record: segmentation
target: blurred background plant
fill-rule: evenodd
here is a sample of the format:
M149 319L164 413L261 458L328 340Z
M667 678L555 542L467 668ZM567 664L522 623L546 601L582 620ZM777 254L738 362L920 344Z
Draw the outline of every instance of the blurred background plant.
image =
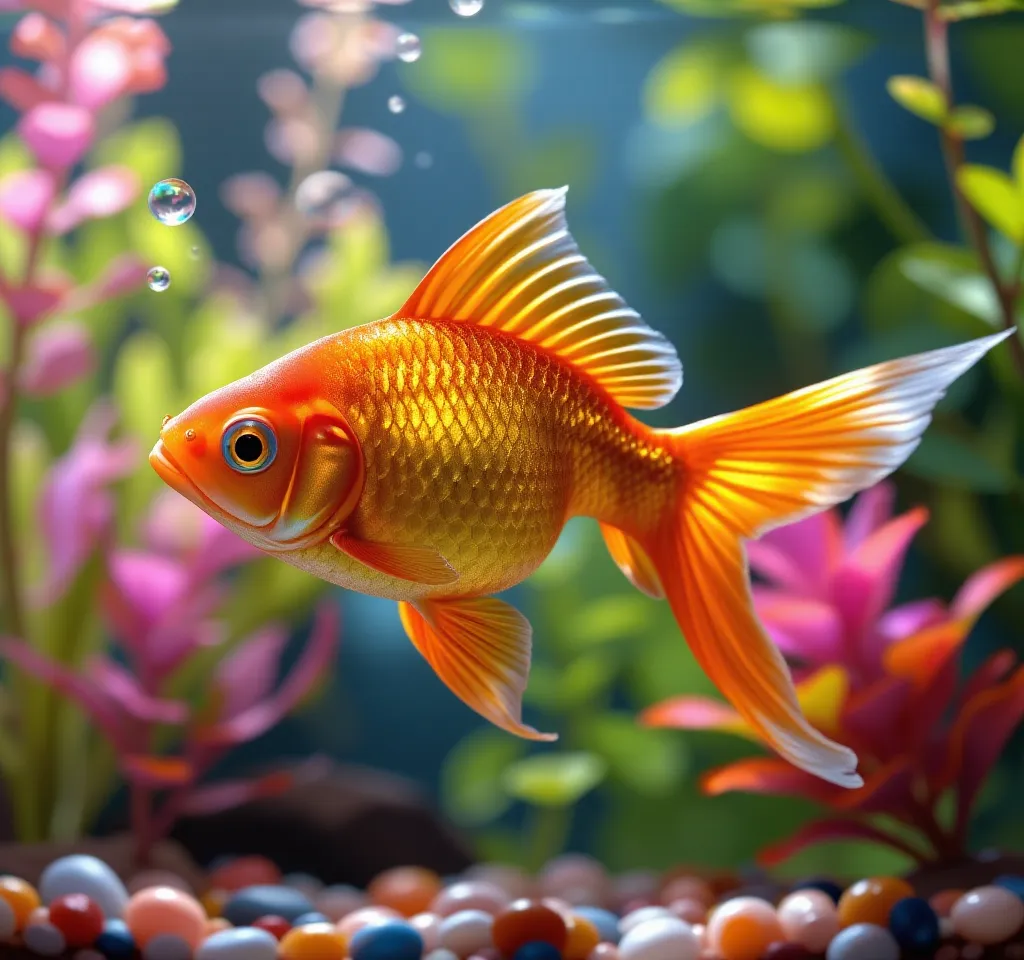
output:
M609 559L592 525L573 521L552 557L514 598L533 620L537 639L527 707L562 736L556 748L537 748L489 728L452 700L403 637L391 604L335 592L276 560L254 556L165 491L143 460L163 415L299 345L397 308L429 262L477 218L525 190L568 183L572 230L597 269L679 347L688 371L683 397L651 419L667 426L745 405L865 363L954 342L1019 322L1024 210L1024 88L1015 80L1024 27L1017 0L635 0L489 1L458 18L447 0L305 0L290 11L256 0L224 9L249 26L227 46L202 12L139 0L33 0L10 21L13 54L43 62L34 75L20 61L0 71L0 94L19 112L0 147L0 262L8 327L0 437L11 558L3 612L8 640L0 756L25 839L72 836L93 825L119 777L160 798L135 825L152 840L179 814L286 788L280 759L316 752L400 770L422 780L487 858L535 867L567 848L590 850L616 871L686 863L735 869L765 850L784 873L887 874L929 854L1024 843L1014 798L1024 786L1018 717L1024 595L1011 587L1024 546L1024 387L1018 342L956 384L910 463L860 511L880 528L847 554L836 581L874 590L871 624L856 624L840 657L824 620L782 621L797 605L838 600L793 590L762 609L789 645L809 713L857 741L890 806L830 811L861 833L796 852L803 842L837 835L819 824L831 797L746 776L774 763L732 725L692 734L637 723L650 705L704 710L668 716L674 727L729 722L664 606L634 592ZM928 821L906 811L906 744L884 753L856 724L856 704L927 711L941 732ZM207 750L197 733L218 719L256 714L262 723L233 726L239 745L308 697L277 673L306 679L314 656L338 693L222 764L227 741ZM131 65L108 100L80 102L71 92L73 51L96 42ZM143 192L158 179L185 175L199 190L198 216L172 229L150 216ZM958 762L978 723L1005 750L993 773ZM241 104L256 74L267 160L257 164L259 119ZM344 607L345 642L337 660L325 626L335 603ZM295 667L289 641L320 606L319 624ZM111 711L134 716L131 743L108 736ZM145 269L159 263L172 277L165 292L145 290ZM150 658L169 641L182 660L153 674ZM231 692L240 672L260 677L245 705ZM262 779L234 777L245 760L273 761ZM912 511L885 523L891 492ZM171 36L173 81L161 93Z

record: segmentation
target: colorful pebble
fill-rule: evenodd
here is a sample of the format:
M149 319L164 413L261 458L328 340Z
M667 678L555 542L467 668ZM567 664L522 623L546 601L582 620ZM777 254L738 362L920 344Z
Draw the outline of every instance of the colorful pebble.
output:
M567 926L567 933L565 945L562 951L564 955L564 960L587 960L591 952L601 942L601 935L596 925L589 920L582 916L571 914Z
M620 934L624 935L637 926L650 920L664 918L670 918L674 916L667 908L658 906L644 906L626 913L618 923L618 927Z
M8 940L14 936L18 928L17 919L13 909L5 899L0 898L0 942Z
M35 888L20 878L5 875L0 877L0 899L4 900L11 909L15 918L15 929L20 930L24 928L32 911L40 906L40 898Z
M275 915L266 915L258 918L252 922L251 926L255 928L263 930L271 934L275 939L280 940L292 929L292 924L283 917ZM329 922L325 920L323 922Z
M49 921L60 930L64 937L68 946L74 948L92 946L103 930L105 919L101 908L85 894L70 894L54 900L49 906Z
M899 901L892 908L889 919L889 929L902 948L909 951L923 952L933 950L938 944L940 937L939 917L928 901L917 897L909 897Z
M348 949L351 960L420 960L424 950L424 942L418 931L410 923L394 922L375 926L366 927L356 933L350 942Z
M195 954L194 960L276 960L278 947L277 939L265 931L250 927L227 928L207 937L199 947Z
M192 960L193 948L185 938L174 933L159 933L149 939L142 951L143 960Z
M582 917L592 923L598 930L601 942L617 944L620 938L619 919L614 913L598 907L587 906L576 908L574 912L576 916Z
M492 932L495 919L486 911L475 909L460 911L444 919L440 925L438 933L439 946L450 950L461 957L467 957L474 952L493 946Z
M775 909L771 903L755 897L737 897L727 901L715 909L707 924L707 938L709 946L723 960L759 960L767 947L774 942L785 938Z
M428 910L441 891L442 885L440 878L435 872L419 867L401 867L384 871L371 882L367 890L367 894L373 904L388 907L406 917L410 917Z
M455 882L440 892L430 907L431 911L445 918L461 911L483 911L493 916L499 914L509 906L511 899L503 890L494 884L483 881Z
M160 934L173 934L182 938L193 949L202 941L205 930L206 916L199 902L189 895L175 888L164 886L142 891L134 895L128 902L124 912L124 919L137 945L144 950L149 941Z
M299 891L285 886L260 884L244 888L235 892L225 904L222 916L235 926L250 926L261 917L270 916L282 917L290 923L297 917L313 911L314 907L309 898Z
M424 951L429 952L437 948L439 941L439 932L441 919L438 915L431 913L422 913L410 918L409 922L420 935L424 944Z
M66 950L66 944L63 936L57 928L48 922L30 922L23 931L23 938L26 948L33 953L48 957L58 956Z
M986 886L968 892L955 903L951 910L950 915L955 933L964 939L976 944L991 945L1006 941L1018 933L1024 924L1024 902L1015 893L1001 886Z
M545 904L523 899L514 902L494 919L492 934L494 946L504 954L511 956L522 946L531 942L542 941L550 944L560 951L564 948L567 938L567 923L561 914Z
M840 928L838 915L835 903L829 894L816 888L804 888L784 898L777 909L777 916L785 940L800 945L811 953L823 953Z
M883 927L888 925L890 912L894 904L904 898L914 896L914 890L906 881L895 877L876 877L859 881L846 890L839 899L838 907L840 924L843 928L859 924L871 924Z
M761 960L815 960L820 957L820 953L813 953L800 944L783 941L776 941L768 946L762 956Z
M124 960L133 956L135 952L135 942L126 924L120 919L115 918L106 920L102 932L97 939L94 945L103 955L111 960Z
M313 911L296 918L293 922L292 926L301 926L313 923L319 923L332 922L327 916L317 911Z
M326 888L319 893L314 901L316 910L324 914L331 921L336 923L348 915L364 906L366 902L366 896L355 888L347 885L334 885Z
M960 899L966 891L958 889L943 890L929 898L929 903L933 909L940 918L948 917L953 905Z
M513 955L513 960L562 960L562 952L546 941L532 941L521 946Z
M280 870L269 860L261 856L248 856L234 859L214 869L209 876L209 886L232 892L248 887L259 885L268 886L276 886L280 884L282 877Z
M281 941L278 948L278 960L344 960L346 953L346 939L333 924L327 923L293 928Z
M843 929L830 944L826 953L826 960L900 960L900 947L890 932L883 927L869 923L857 923Z
M701 943L691 926L670 916L654 918L636 926L624 935L618 946L618 953L621 960L698 960L701 952Z
M1010 875L1000 875L993 881L993 885L1005 888L1011 891L1024 900L1024 876Z
M834 904L838 904L843 892L843 888L834 881L828 878L813 877L805 879L794 884L792 888L793 892L797 892L805 890L817 890L823 892L831 898Z
M121 918L129 900L128 891L116 873L106 864L96 857L87 855L71 855L57 860L50 864L42 874L39 885L39 896L42 902L48 905L58 898L75 893L84 894L94 901L107 918Z
M338 930L349 942L357 932L367 926L380 925L403 919L400 913L385 907L363 907L353 912L337 923Z

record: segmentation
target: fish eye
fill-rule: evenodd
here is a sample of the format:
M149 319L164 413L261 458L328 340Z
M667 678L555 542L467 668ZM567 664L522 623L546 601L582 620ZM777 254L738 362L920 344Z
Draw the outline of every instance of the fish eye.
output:
M255 473L267 469L275 459L277 448L276 436L269 424L257 419L244 419L230 423L223 433L222 448L225 461L234 470L241 473Z

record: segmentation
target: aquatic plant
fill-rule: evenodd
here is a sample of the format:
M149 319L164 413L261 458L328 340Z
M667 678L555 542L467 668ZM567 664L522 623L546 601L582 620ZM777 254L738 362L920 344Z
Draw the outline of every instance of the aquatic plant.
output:
M865 785L854 791L838 790L774 757L751 757L708 771L702 777L702 788L712 796L733 791L804 797L829 807L830 816L804 825L792 838L766 848L761 859L772 864L815 842L853 838L889 845L917 859L955 859L966 855L971 812L985 780L1024 715L1024 669L1011 649L994 653L960 684L960 651L977 619L1000 594L1024 577L1024 555L996 561L967 579L950 604L931 598L890 607L910 542L928 519L923 507L890 519L895 488L884 483L858 497L845 524L834 509L771 532L748 546L751 568L767 582L753 590L758 613L778 646L793 660L801 706L819 729L856 749ZM648 708L642 719L647 725L683 729L718 729L757 739L739 716L719 700L683 695ZM911 828L910 836L886 823L886 818Z

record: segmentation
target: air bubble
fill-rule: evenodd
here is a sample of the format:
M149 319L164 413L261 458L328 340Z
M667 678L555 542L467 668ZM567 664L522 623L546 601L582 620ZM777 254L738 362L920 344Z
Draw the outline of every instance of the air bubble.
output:
M192 217L196 208L196 194L188 183L178 178L169 178L158 182L151 189L148 199L148 205L152 215L162 223L169 226L182 225Z
M404 62L411 63L416 61L421 57L422 47L421 42L419 37L412 33L406 32L399 35L396 41L395 51L397 58Z
M393 114L401 114L406 109L406 102L400 95L392 95L387 102L388 110Z
M483 8L484 4L484 0L449 0L449 4L453 12L458 15L464 17L470 17L479 13Z
M171 277L170 273L165 267L159 266L153 266L147 273L147 282L150 289L156 292L163 292L169 288L171 281Z

